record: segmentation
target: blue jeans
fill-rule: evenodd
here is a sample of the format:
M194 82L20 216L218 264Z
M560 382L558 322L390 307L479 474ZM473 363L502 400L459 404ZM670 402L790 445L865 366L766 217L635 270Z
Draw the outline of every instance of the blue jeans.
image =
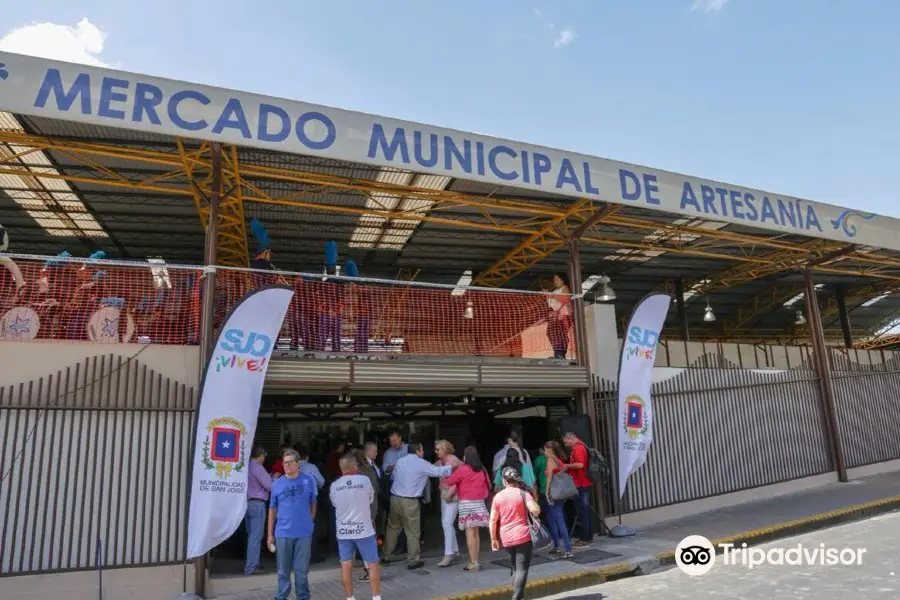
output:
M578 488L578 496L574 498L580 527L580 539L585 542L589 543L593 541L593 530L591 520L590 496L591 492L591 487L587 486Z
M259 565L259 561L266 517L266 503L258 500L248 500L244 522L248 536L245 567L245 574L250 575Z
M303 538L276 538L277 586L275 600L287 600L291 591L291 571L294 576L294 584L297 600L311 600L308 578L311 554L311 548L312 536Z
M553 542L554 548L559 549L561 541L566 552L572 552L571 543L566 524L564 511L565 501L556 501L552 504L543 496L546 508L546 512L549 531Z

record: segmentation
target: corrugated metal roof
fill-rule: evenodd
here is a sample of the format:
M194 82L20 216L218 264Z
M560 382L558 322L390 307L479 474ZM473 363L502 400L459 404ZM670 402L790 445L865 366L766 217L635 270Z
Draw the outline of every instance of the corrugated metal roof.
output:
M420 268L419 280L455 285L464 269L478 273L492 264L523 239L521 234L465 229L445 224L402 218L319 211L309 208L247 202L244 207L246 220L256 217L265 223L274 242L275 264L284 269L320 272L324 241L338 240L342 258L353 257L365 276L393 278L402 267ZM0 181L0 222L8 227L14 251L54 254L65 248L84 255L89 247L66 228L74 226L85 233L108 231L112 238L98 241L111 258L139 258L160 255L170 262L201 262L203 253L203 231L191 196L132 191L85 183L74 184L69 191L66 183L36 174L47 196L57 204L52 210L23 192L11 181ZM597 242L580 246L584 276L606 273L618 295L617 312L625 315L640 297L678 275L691 280L724 271L737 263L719 259L688 256L656 248L626 248L620 244L662 245L681 244L696 245L697 240L683 234L673 236L662 230L607 224L596 227ZM558 208L570 206L571 198L462 180L449 180L312 157L243 149L238 152L242 163L362 180L377 180L405 186L412 178L417 187L513 199L524 198ZM113 143L128 143L135 147L175 152L174 138L40 118L23 118L22 123L30 133ZM308 184L247 176L246 180L274 198L296 198L313 205L362 208L372 201L357 191L322 190ZM708 297L720 320L777 284L800 283L799 274L783 271L775 276L713 292ZM528 288L537 278L567 270L567 253L563 249L510 280L508 287ZM853 310L853 327L864 327L900 310L900 295L890 295L871 305ZM53 168L69 174L85 174L88 169L60 152L46 152L52 164L36 155L22 158L30 167ZM100 165L134 175L166 172L165 166L95 156ZM683 217L629 206L620 208L617 215L640 219L649 224L671 225L684 222ZM424 214L432 208L425 198L384 197L377 200L380 206ZM771 310L752 324L789 329L795 315L791 308ZM716 242L706 246L723 257L749 253L760 256L774 251L763 246L753 249ZM749 227L700 221L689 224L693 227L758 235L765 232ZM441 214L486 223L476 207L460 205L450 209L441 206ZM816 279L829 285L843 281L850 287L865 283L865 279L817 272ZM701 327L706 297L696 296L688 303L689 319ZM490 219L495 223L521 223L524 216L494 211ZM801 236L785 235L776 238L796 243L809 241ZM184 189L184 182L176 180L158 185ZM0 128L15 125L0 112ZM59 211L68 212L71 224L63 223ZM358 247L350 246L356 230ZM188 147L199 143L187 139Z

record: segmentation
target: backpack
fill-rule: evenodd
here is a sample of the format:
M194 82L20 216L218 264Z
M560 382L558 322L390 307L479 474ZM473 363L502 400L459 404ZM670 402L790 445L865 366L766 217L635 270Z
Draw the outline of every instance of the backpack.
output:
M593 448L588 448L589 459L587 467L587 474L592 480L596 480L599 476L601 479L607 477L609 473L609 467L605 458L599 451Z

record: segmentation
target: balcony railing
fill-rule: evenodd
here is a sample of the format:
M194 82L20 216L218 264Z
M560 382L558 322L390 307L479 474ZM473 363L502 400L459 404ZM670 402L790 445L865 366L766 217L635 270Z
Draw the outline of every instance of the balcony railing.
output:
M276 348L311 353L394 354L425 356L455 356L541 358L575 358L571 317L553 317L570 312L564 301L562 309L546 294L347 278L321 275L219 268L216 273L216 326L222 322L230 306L255 287L271 283L289 285L295 292ZM0 340L28 342L54 341L186 345L199 343L202 267L191 266L7 255L0 266Z

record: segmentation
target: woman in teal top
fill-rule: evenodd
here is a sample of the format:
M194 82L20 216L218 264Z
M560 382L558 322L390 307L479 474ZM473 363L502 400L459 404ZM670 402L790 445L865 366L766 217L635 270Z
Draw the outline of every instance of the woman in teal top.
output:
M534 498L538 498L537 492L535 475L532 467L529 463L522 464L518 451L514 448L510 448L507 452L506 457L502 465L497 469L494 479L495 486L501 490L504 486L501 475L504 468L509 467L515 468L522 476L523 481L525 485L531 492Z

